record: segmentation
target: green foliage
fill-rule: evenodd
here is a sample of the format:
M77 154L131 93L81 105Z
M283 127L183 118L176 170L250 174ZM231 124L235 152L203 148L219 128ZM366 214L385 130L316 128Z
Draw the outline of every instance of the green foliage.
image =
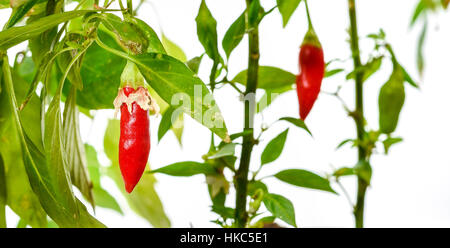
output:
M167 52L167 54L181 61L182 62L186 62L187 58L185 54L181 48L173 42L170 40L163 34L162 37L162 43L164 47Z
M103 188L100 181L103 174L103 172L106 168L102 167L98 161L97 154L95 150L91 145L85 144L86 157L87 161L87 168L92 181L92 192L94 197L94 201L96 206L102 207L114 210L123 215L123 212L116 200Z
M264 194L263 202L269 212L270 212L276 217L295 227L296 227L295 212L294 207L290 200L280 195L268 193L269 194Z
M17 100L14 92L11 73L8 63L3 63L3 69L4 79L8 95L9 103L12 108L12 113L14 117L14 122L21 145L23 158L27 174L33 191L38 195L40 202L48 215L62 227L105 227L87 212L86 207L74 196L69 183L70 182L66 159L63 155L64 150L61 132L62 126L59 105L59 99L52 101L45 116L45 120L46 126L43 141L35 143L29 138L38 136L28 136L29 131L23 126L21 118L17 110ZM3 60L8 61L5 55ZM43 144L45 144L45 152L43 149ZM37 133L35 128L32 133Z
M258 88L268 90L279 93L292 89L292 87L295 83L296 79L295 75L279 68L268 66L260 66L258 71L259 79L258 84ZM239 83L246 86L247 78L247 70L245 70L240 72L236 75L232 81Z
M289 169L281 171L274 175L278 179L282 181L296 186L301 187L320 190L327 191L333 193L337 193L330 187L330 183L328 179L319 176L311 172L305 170L297 169Z
M241 41L243 38L245 34L246 25L245 20L245 12L244 12L234 21L225 34L225 35L222 41L222 46L226 54L227 58L229 57L231 53L237 46Z
M298 6L301 1L302 0L277 0L277 4L278 8L279 11L282 16L283 22L283 26L284 28L287 24L290 18Z
M290 129L287 129L281 133L276 137L269 142L265 148L261 156L261 165L264 165L270 163L274 161L280 156L282 151L283 151L284 145L287 137L288 131Z
M217 23L207 6L204 0L202 0L196 20L197 26L197 33L199 40L203 46L207 54L214 62L218 63L221 59L218 49L217 27Z
M199 174L204 174L206 175L211 174L215 174L216 172L214 168L214 167L209 164L196 162L192 161L187 161L183 162L180 162L169 165L152 171L152 173L161 173L173 176L178 176L187 177Z
M63 134L65 135L64 140L64 147L67 161L68 169L70 173L70 177L72 184L76 186L87 200L91 203L92 207L95 207L92 191L93 186L88 174L86 158L83 141L82 143L79 127L79 112L76 105L76 96L77 90L73 85L66 100L66 104L64 110Z
M72 11L56 14L41 18L40 19L21 27L13 27L6 30L0 32L0 49L5 50L24 41L34 37L51 28L56 26L61 23L84 15L93 11L87 10L78 10L76 11Z
M282 117L284 118L280 118L279 121L285 121L289 122L294 125L305 130L306 131L312 136L312 134L306 125L303 120L291 117Z

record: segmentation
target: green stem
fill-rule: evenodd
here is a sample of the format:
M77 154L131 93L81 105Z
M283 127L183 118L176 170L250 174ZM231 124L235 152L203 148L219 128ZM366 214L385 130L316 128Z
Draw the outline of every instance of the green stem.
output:
M305 2L306 11L308 20L309 28L309 29L313 29L312 24L312 23L311 19L308 5L307 0L303 1Z
M355 104L354 119L356 124L358 141L363 140L365 132L364 127L364 119L363 96L363 77L362 70L358 70L361 66L358 34L356 17L355 0L348 0L348 4L350 23L351 48L355 73L356 71L355 80ZM364 221L364 207L365 195L368 185L362 178L358 177L357 201L354 209L355 225L358 228L362 228ZM358 148L358 161L366 160L366 153L365 148L359 145Z
M246 226L248 218L248 214L246 209L247 201L247 197L248 175L251 155L254 144L253 127L255 99L255 92L257 87L258 81L259 57L259 38L258 27L254 27L248 34L249 38L249 53L247 77L247 81L245 95L250 98L248 101L244 101L245 114L244 119L244 132L248 132L243 138L243 143L239 168L235 175L236 200L235 219L235 226L241 228ZM247 10L253 0L246 0Z

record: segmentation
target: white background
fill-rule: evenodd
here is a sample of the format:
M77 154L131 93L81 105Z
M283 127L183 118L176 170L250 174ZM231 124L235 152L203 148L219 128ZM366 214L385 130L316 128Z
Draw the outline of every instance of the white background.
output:
M403 137L405 141L393 147L388 157L380 153L372 158L373 173L372 185L367 194L366 207L366 227L450 227L450 159L448 155L450 135L449 99L450 14L440 12L430 17L430 24L425 46L426 69L418 90L406 85L407 97L395 135ZM275 124L263 137L263 142L256 147L252 159L252 169L257 168L261 152L266 143L286 128L290 127L287 143L281 157L275 162L266 166L261 175L270 175L287 168L304 168L324 175L332 172L331 167L352 166L356 161L356 150L348 147L335 151L336 146L341 140L355 137L355 126L335 98L322 93L306 121L315 138L310 137L302 130L283 123ZM356 1L363 62L374 45L365 36L383 28L400 61L415 79L419 79L416 67L416 46L421 24L411 30L409 22L417 0ZM337 185L332 185L341 196L291 186L270 178L264 180L272 193L282 194L291 200L295 207L297 224L302 227L353 227L352 210ZM188 178L177 178L156 174L158 181L157 188L173 227L216 227L210 221L217 216L210 211L210 203L203 176ZM142 6L139 16L180 46L190 58L200 55L203 50L196 36L195 19L200 0L152 0L154 8L147 3ZM299 47L308 25L302 2L285 29L281 28L281 15L275 10L263 20L260 29L261 64L279 67L297 74L297 62ZM314 26L323 46L326 61L336 58L347 60L345 66L351 66L347 29L348 25L347 0L310 0L309 4ZM192 160L201 161L201 155L208 151L210 135L209 131L187 117L182 149L178 144L173 134L169 133L158 145L156 133L161 117L151 117L152 147L149 161L154 169L178 161ZM131 211L112 181L105 178L104 182L125 210L125 216L101 208L97 209L96 216L109 227L149 227L147 223ZM391 71L391 65L387 59L379 72L365 83L365 103L367 119L370 128L376 129L378 125L377 97L379 88L387 79ZM224 115L230 134L242 129L243 110L234 91L226 87L215 92L216 99ZM220 41L229 26L245 8L245 0L207 0L208 6L218 22L218 32ZM100 161L109 164L103 152L103 132L108 118L112 117L112 111L96 112L94 121L81 116L83 140L94 145L100 153ZM295 92L291 91L279 98L263 114L265 123L271 123L278 118L286 116L298 116L298 105ZM342 95L349 105L354 106L353 82L346 82L344 74L323 80L323 91L333 91L339 83L345 83ZM230 57L230 74L232 77L247 66L247 42L245 38ZM355 195L355 178L342 180L351 196ZM204 58L199 77L207 80L210 63ZM10 14L10 10L0 10L0 22L2 26ZM13 226L18 219L9 209L7 218L9 226ZM275 6L275 0L262 0L265 10ZM228 206L234 206L233 192L231 188ZM11 54L23 49L22 45L10 50ZM256 127L261 125L262 118L258 115Z

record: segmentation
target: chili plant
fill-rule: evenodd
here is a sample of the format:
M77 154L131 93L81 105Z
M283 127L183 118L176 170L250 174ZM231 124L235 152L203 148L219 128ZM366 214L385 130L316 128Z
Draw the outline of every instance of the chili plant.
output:
M159 37L152 27L137 17L142 2L134 8L132 0L119 1L116 10L111 7L115 0L81 0L71 5L64 0L44 0L12 1L8 4L0 0L0 8L12 8L11 15L0 33L0 164L0 227L6 226L5 205L9 206L20 218L17 227L106 227L86 206L108 208L122 213L121 207L100 182L102 177L109 177L115 182L134 211L156 227L169 227L170 223L154 186L155 182L154 173L162 173L174 176L204 175L211 200L211 209L218 217L212 221L223 227L255 227L274 226L276 218L296 227L294 206L286 197L271 191L259 172L281 156L289 132L289 128L274 137L267 137L267 130L281 122L287 122L310 133L304 121L316 100L324 76L330 76L344 69L326 70L323 57L326 50L321 46L305 1L304 5L307 11L308 28L299 54L299 76L277 67L260 65L259 31L261 23L267 15L279 12L282 18L282 27L286 26L301 0L277 0L272 8L264 9L259 0L245 0L245 6L220 40L216 21L204 0L201 1L196 19L198 39L204 49L204 53L188 60L182 50L163 34ZM352 142L358 150L358 164L352 168L339 168L332 176L338 183L341 176L356 175L358 182L358 192L355 210L356 226L362 228L365 192L370 183L371 173L370 159L375 145L381 142L387 152L390 146L399 142L401 138L393 136L404 100L404 80L416 88L417 86L398 61L382 30L368 37L374 41L374 51L366 63L362 63L358 42L355 1L349 0L350 40L354 68L346 77L355 80L356 92L356 110L346 109L357 125L357 138L340 143ZM198 161L183 161L168 165L156 165L157 169L147 171L150 146L149 115L158 113L162 115L157 135L159 141L171 130L181 142L185 118L192 118L211 131L210 147ZM115 109L120 112L120 120L114 119L109 121L104 137L104 151L112 166L99 165L95 148L81 141L79 118L80 112L93 119L97 109ZM392 75L380 91L379 101L380 121L378 130L367 129L363 106L363 82L374 73L388 57L393 67ZM214 99L214 95L221 87L231 87L240 98L244 107L242 132L229 134L222 114ZM275 123L255 129L254 120L278 95L294 90L296 84L299 101L299 116L277 116ZM303 169L293 168L280 171L270 176L295 186L335 193L328 178ZM229 57L246 35L248 39L248 66L235 76L229 75ZM202 60L211 60L209 79L204 81L197 76ZM255 150L261 150L261 161L253 172L250 168L252 155ZM24 50L11 57L10 48L28 41ZM226 200L232 191L235 195L235 203L231 205ZM263 139L271 139L264 148L260 144ZM265 92L257 102L256 91ZM342 100L338 91L332 94Z
M402 138L394 135L405 99L405 82L413 87L418 88L418 84L413 80L396 58L392 47L387 41L384 31L380 28L379 32L367 35L367 39L371 39L374 45L374 49L369 55L367 60L363 62L361 56L361 51L359 47L359 41L360 37L358 33L356 14L356 6L354 0L348 0L349 28L349 40L353 64L353 70L347 74L346 79L355 81L355 108L352 110L341 97L339 93L341 86L332 95L338 98L342 103L349 116L354 119L356 126L356 138L342 141L338 146L339 148L350 142L357 150L357 162L355 166L351 167L342 167L335 170L333 174L335 180L341 188L348 199L352 206L356 227L363 227L364 223L364 212L366 192L371 183L372 172L371 159L376 147L381 145L384 149L384 153L387 154L391 146L402 141ZM378 129L371 129L365 118L364 107L364 82L371 76L378 71L383 61L390 60L392 67L392 72L390 76L380 89L378 98L379 118ZM343 186L339 181L341 177L354 175L357 179L357 184L356 203L354 203ZM334 70L336 73L344 70L340 68Z

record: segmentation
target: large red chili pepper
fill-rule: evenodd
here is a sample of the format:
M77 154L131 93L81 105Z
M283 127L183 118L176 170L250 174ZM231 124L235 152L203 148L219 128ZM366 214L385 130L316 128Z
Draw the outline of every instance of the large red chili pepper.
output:
M300 110L300 116L302 120L305 120L312 108L319 94L322 80L324 76L325 68L324 56L322 47L316 35L312 26L308 10L309 29L305 36L300 49L299 58L299 65L300 73L297 77L296 83L297 87L297 92Z
M119 158L119 163L122 176L125 184L125 188L128 193L131 193L136 185L139 181L145 169L147 162L150 150L149 110L157 110L147 90L143 85L143 79L135 65L129 62L122 75L121 80L123 85L118 94L114 102L115 107L120 109L121 114L120 123Z

